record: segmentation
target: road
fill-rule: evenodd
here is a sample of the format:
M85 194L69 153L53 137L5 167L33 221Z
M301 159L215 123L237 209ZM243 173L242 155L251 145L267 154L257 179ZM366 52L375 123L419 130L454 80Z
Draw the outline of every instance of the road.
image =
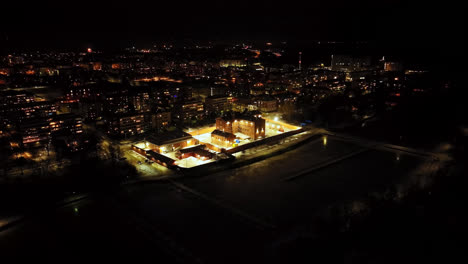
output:
M154 178L166 176L173 174L173 171L159 164L154 162L150 163L145 162L147 158L140 154L128 148L123 147L122 153L123 151L123 156L129 164L133 165L136 168L143 180L146 178L150 177Z

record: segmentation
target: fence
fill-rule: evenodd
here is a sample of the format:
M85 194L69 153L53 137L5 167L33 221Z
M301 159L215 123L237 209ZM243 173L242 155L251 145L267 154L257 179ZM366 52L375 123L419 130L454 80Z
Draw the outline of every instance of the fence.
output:
M287 137L300 133L304 132L304 128L300 128L300 129L292 131L290 131L277 135L270 137L265 138L260 140L245 144L225 151L227 153L231 154L251 148L262 145L274 142L276 142Z

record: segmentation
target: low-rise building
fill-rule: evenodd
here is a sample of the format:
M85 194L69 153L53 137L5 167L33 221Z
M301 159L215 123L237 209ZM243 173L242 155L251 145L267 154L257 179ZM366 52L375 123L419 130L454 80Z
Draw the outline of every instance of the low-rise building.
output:
M211 134L211 143L215 144L216 145L226 147L230 147L234 142L236 138L237 137L233 134L228 132L224 132L220 130L216 129Z
M175 151L181 149L199 144L198 140L194 138L189 134L179 130L171 131L153 136L151 136L147 139L145 143L147 148L152 150L158 153L163 153Z
M201 160L205 160L212 159L215 155L215 154L207 150L205 145L198 145L192 147L181 149L177 151L176 156L179 159L184 159L190 157L194 157Z
M241 133L248 136L254 140L265 137L265 120L259 115L250 115L244 114L237 117L231 118L216 118L216 129L221 131L226 132L233 134L237 133Z

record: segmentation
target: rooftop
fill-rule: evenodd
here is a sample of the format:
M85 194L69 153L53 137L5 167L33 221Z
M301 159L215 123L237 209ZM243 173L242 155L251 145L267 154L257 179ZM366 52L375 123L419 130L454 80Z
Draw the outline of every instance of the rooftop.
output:
M189 139L193 137L189 134L180 130L174 130L176 131L171 131L149 137L147 140L148 141L156 145L163 145Z

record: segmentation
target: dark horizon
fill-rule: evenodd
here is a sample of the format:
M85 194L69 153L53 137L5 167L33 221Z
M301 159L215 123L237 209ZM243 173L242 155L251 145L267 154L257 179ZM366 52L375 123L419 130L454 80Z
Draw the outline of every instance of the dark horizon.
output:
M296 1L285 3L266 1L257 1L253 3L244 1L223 5L214 1L204 1L200 3L143 3L139 1L133 1L131 6L127 3L82 1L66 5L57 1L47 1L39 3L28 3L26 7L13 3L7 4L6 10L10 10L4 18L0 44L1 49L8 52L25 49L80 49L90 46L100 49L118 49L132 45L148 44L154 41L213 40L250 40L285 41L303 43L320 40L343 41L367 41L379 47L434 50L447 53L451 56L464 51L464 23L463 9L446 1L442 4L425 3L421 1L410 3L398 0L387 0L377 3L367 0L356 3L340 0L313 1L306 4Z

